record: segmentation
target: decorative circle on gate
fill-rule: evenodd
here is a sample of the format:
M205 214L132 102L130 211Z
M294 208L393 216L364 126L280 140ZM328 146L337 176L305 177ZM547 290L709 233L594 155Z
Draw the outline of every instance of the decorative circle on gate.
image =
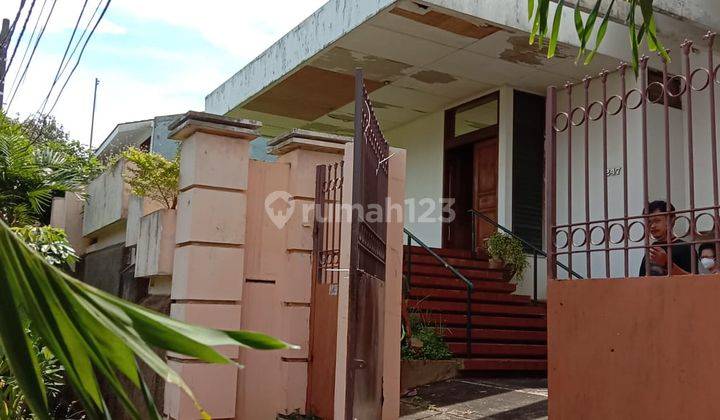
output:
M647 87L646 92L646 96L651 103L660 104L664 102L665 88L664 84L660 82L651 82Z
M691 82L690 84L693 90L697 91L701 91L708 87L712 79L710 73L707 69L703 68L699 68L694 70L691 74ZM698 87L695 86L695 78L696 74L701 73L701 72L705 74L705 79L702 85Z
M622 110L624 105L624 101L621 95L613 95L607 99L605 107L608 114L613 116L619 114ZM617 104L615 109L610 105L614 103Z
M687 88L686 78L681 75L675 75L667 79L667 84L666 88L669 96L675 98L679 97L685 93ZM679 92L673 92L670 87L673 86L673 81L676 80L681 81L678 84L679 88Z
M643 241L646 236L646 230L643 221L634 221L628 225L627 234L628 238L630 242L638 243Z
M696 235L700 236L704 235L704 232L711 232L715 230L716 222L714 216L710 213L699 213L695 218L694 228Z
M596 121L602 118L605 113L605 109L603 101L595 101L590 104L588 108L587 113L588 118L592 121ZM596 112L596 114L593 113Z
M563 112L559 113L555 116L554 121L553 127L556 132L563 132L568 128L569 124L569 117L567 113ZM562 126L559 125L559 122L562 122Z
M621 223L614 223L610 224L608 229L609 231L608 238L610 243L614 245L620 244L624 241L626 236L625 231L624 225Z
M606 243L606 234L604 226L596 225L590 229L590 241L591 245L596 246L602 245L602 244ZM596 234L597 231L600 234Z
M553 240L555 248L558 249L565 249L568 245L568 235L566 231L562 230L558 230L555 232L555 236Z
M582 247L586 245L587 241L587 234L584 228L580 227L572 230L572 243L574 247ZM580 235L581 240L579 242L577 233L581 233L581 237Z
M678 238L682 238L687 237L690 233L691 229L693 228L693 224L688 216L683 215L675 217L673 224L672 230L674 235Z
M573 126L579 126L583 124L585 122L586 118L586 112L584 107L576 107L571 111L570 115L570 119ZM579 112L580 112L579 116L579 120L577 116L578 111Z
M625 94L625 103L628 109L634 110L639 108L643 104L644 97L643 93L638 89L632 89ZM631 103L631 98L635 93L637 98L637 103Z
M715 81L716 84L720 84L720 80L717 79L718 75L720 72L720 64L713 69L712 79Z

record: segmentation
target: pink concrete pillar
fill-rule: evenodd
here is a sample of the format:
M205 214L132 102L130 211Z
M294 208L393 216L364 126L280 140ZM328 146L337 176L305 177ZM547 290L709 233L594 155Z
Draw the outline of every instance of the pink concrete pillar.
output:
M278 353L241 351L241 359L245 367L239 377L239 386L242 390L238 398L237 411L238 418L256 419L273 418L279 413L305 412L308 359L313 215L305 210L314 206L316 165L340 162L348 138L299 130L294 130L268 142L270 153L278 156L278 161L273 163L251 161L248 196L248 221L246 248L247 261L245 268L246 279L243 294L242 328L264 331L291 343L301 346L301 350L286 350ZM268 204L273 212L275 200L280 200L279 205L292 209L285 218L272 220L268 214Z
M221 329L239 329L241 325L241 308L246 236L246 214L249 162L249 141L257 137L260 123L195 112L189 112L170 126L170 138L182 142L181 152L180 191L177 210L176 244L171 295L172 302L171 315L184 321ZM207 412L217 419L236 418L237 378L239 369L230 365L208 365L170 352L168 356L170 366L181 374ZM175 386L166 385L165 412L172 419L199 419L200 415L190 399ZM222 352L233 359L238 357L238 348L222 348Z

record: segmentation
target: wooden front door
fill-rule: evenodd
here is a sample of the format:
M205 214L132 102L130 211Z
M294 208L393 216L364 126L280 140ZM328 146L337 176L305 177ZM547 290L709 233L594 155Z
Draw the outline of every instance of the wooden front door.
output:
M473 208L491 218L492 220L497 221L498 207L498 194L497 190L498 182L498 139L491 139L474 144L474 169ZM484 249L484 242L497 228L478 218L476 221L476 230L477 245L480 249Z

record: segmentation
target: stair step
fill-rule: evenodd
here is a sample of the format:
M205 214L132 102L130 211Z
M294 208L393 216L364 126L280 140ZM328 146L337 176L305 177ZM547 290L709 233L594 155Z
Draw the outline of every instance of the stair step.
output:
M508 281L505 279L506 273L504 270L487 269L483 270L475 269L463 269L461 268L457 270L467 278L473 280L496 281ZM455 274L450 269L443 266L419 264L412 264L412 275L423 275L443 277L451 277L455 278Z
M547 331L527 330L493 329L479 328L473 328L471 331L471 336L473 340L521 342L528 342L543 343L547 341ZM467 328L441 328L441 333L445 339L459 342L466 339L467 333Z
M461 301L466 302L467 298L467 290L451 289L423 288L417 287L412 287L409 291L411 297L419 299ZM480 292L472 292L472 298L474 302L500 302L514 304L528 304L531 300L529 296L515 295L504 293Z
M546 314L546 308L540 306L528 305L510 305L494 304L472 303L471 308L473 314L495 314L525 316L533 316L544 317ZM462 302L436 301L412 299L408 299L408 308L418 311L456 312L463 313L467 311L467 305Z
M468 371L547 371L547 361L543 359L523 359L501 358L471 358L467 359L462 359L463 370Z
M469 259L477 259L470 250L462 249L440 248L433 248L429 248L435 253L443 257L449 257ZM414 254L422 255L426 255L431 256L423 247L417 246L412 246L410 251ZM405 246L405 251L407 251L407 246Z
M543 357L547 356L547 346L543 344L517 344L495 343L472 343L471 347L473 356L486 357L512 357L516 356L533 357ZM456 342L448 343L451 353L458 355L465 355L467 350L466 343Z
M441 277L413 275L410 279L411 288L419 287L422 288L436 288L462 290L466 290L467 287L463 281L454 277ZM516 285L512 283L499 281L492 281L474 280L476 279L468 279L472 282L476 291L493 292L502 292L511 293L516 290Z
M476 315L472 317L472 324L474 328L510 329L510 328L521 329L546 330L547 326L547 322L545 318L535 317L530 318ZM453 326L460 326L465 327L467 324L467 316L463 314L431 313L429 312L419 312L419 316L424 322L438 324L444 327Z
M447 263L457 268L468 268L491 269L497 269L492 267L489 261L470 258L462 258L449 257L444 258ZM442 266L442 263L433 256L428 254L417 254L413 253L410 261L412 265L418 264ZM405 262L405 270L407 267L407 253L404 254Z

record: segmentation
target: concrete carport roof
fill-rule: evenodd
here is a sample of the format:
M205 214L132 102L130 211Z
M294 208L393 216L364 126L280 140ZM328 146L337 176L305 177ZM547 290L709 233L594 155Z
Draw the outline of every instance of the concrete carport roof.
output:
M206 97L206 112L263 121L263 135L272 136L296 128L346 135L352 135L353 123L354 68L361 67L365 72L366 84L384 129L390 130L503 85L543 94L548 86L578 80L588 74L594 75L604 68L613 69L629 52L626 29L614 18L598 57L588 66L575 66L577 37L572 24L572 9L566 6L557 57L548 61L544 51L528 44L527 0L428 0L424 1L366 0L331 0L311 16ZM679 41L679 34L701 34L699 27L670 16L660 15L658 21L672 22L673 31L660 34L670 46Z

